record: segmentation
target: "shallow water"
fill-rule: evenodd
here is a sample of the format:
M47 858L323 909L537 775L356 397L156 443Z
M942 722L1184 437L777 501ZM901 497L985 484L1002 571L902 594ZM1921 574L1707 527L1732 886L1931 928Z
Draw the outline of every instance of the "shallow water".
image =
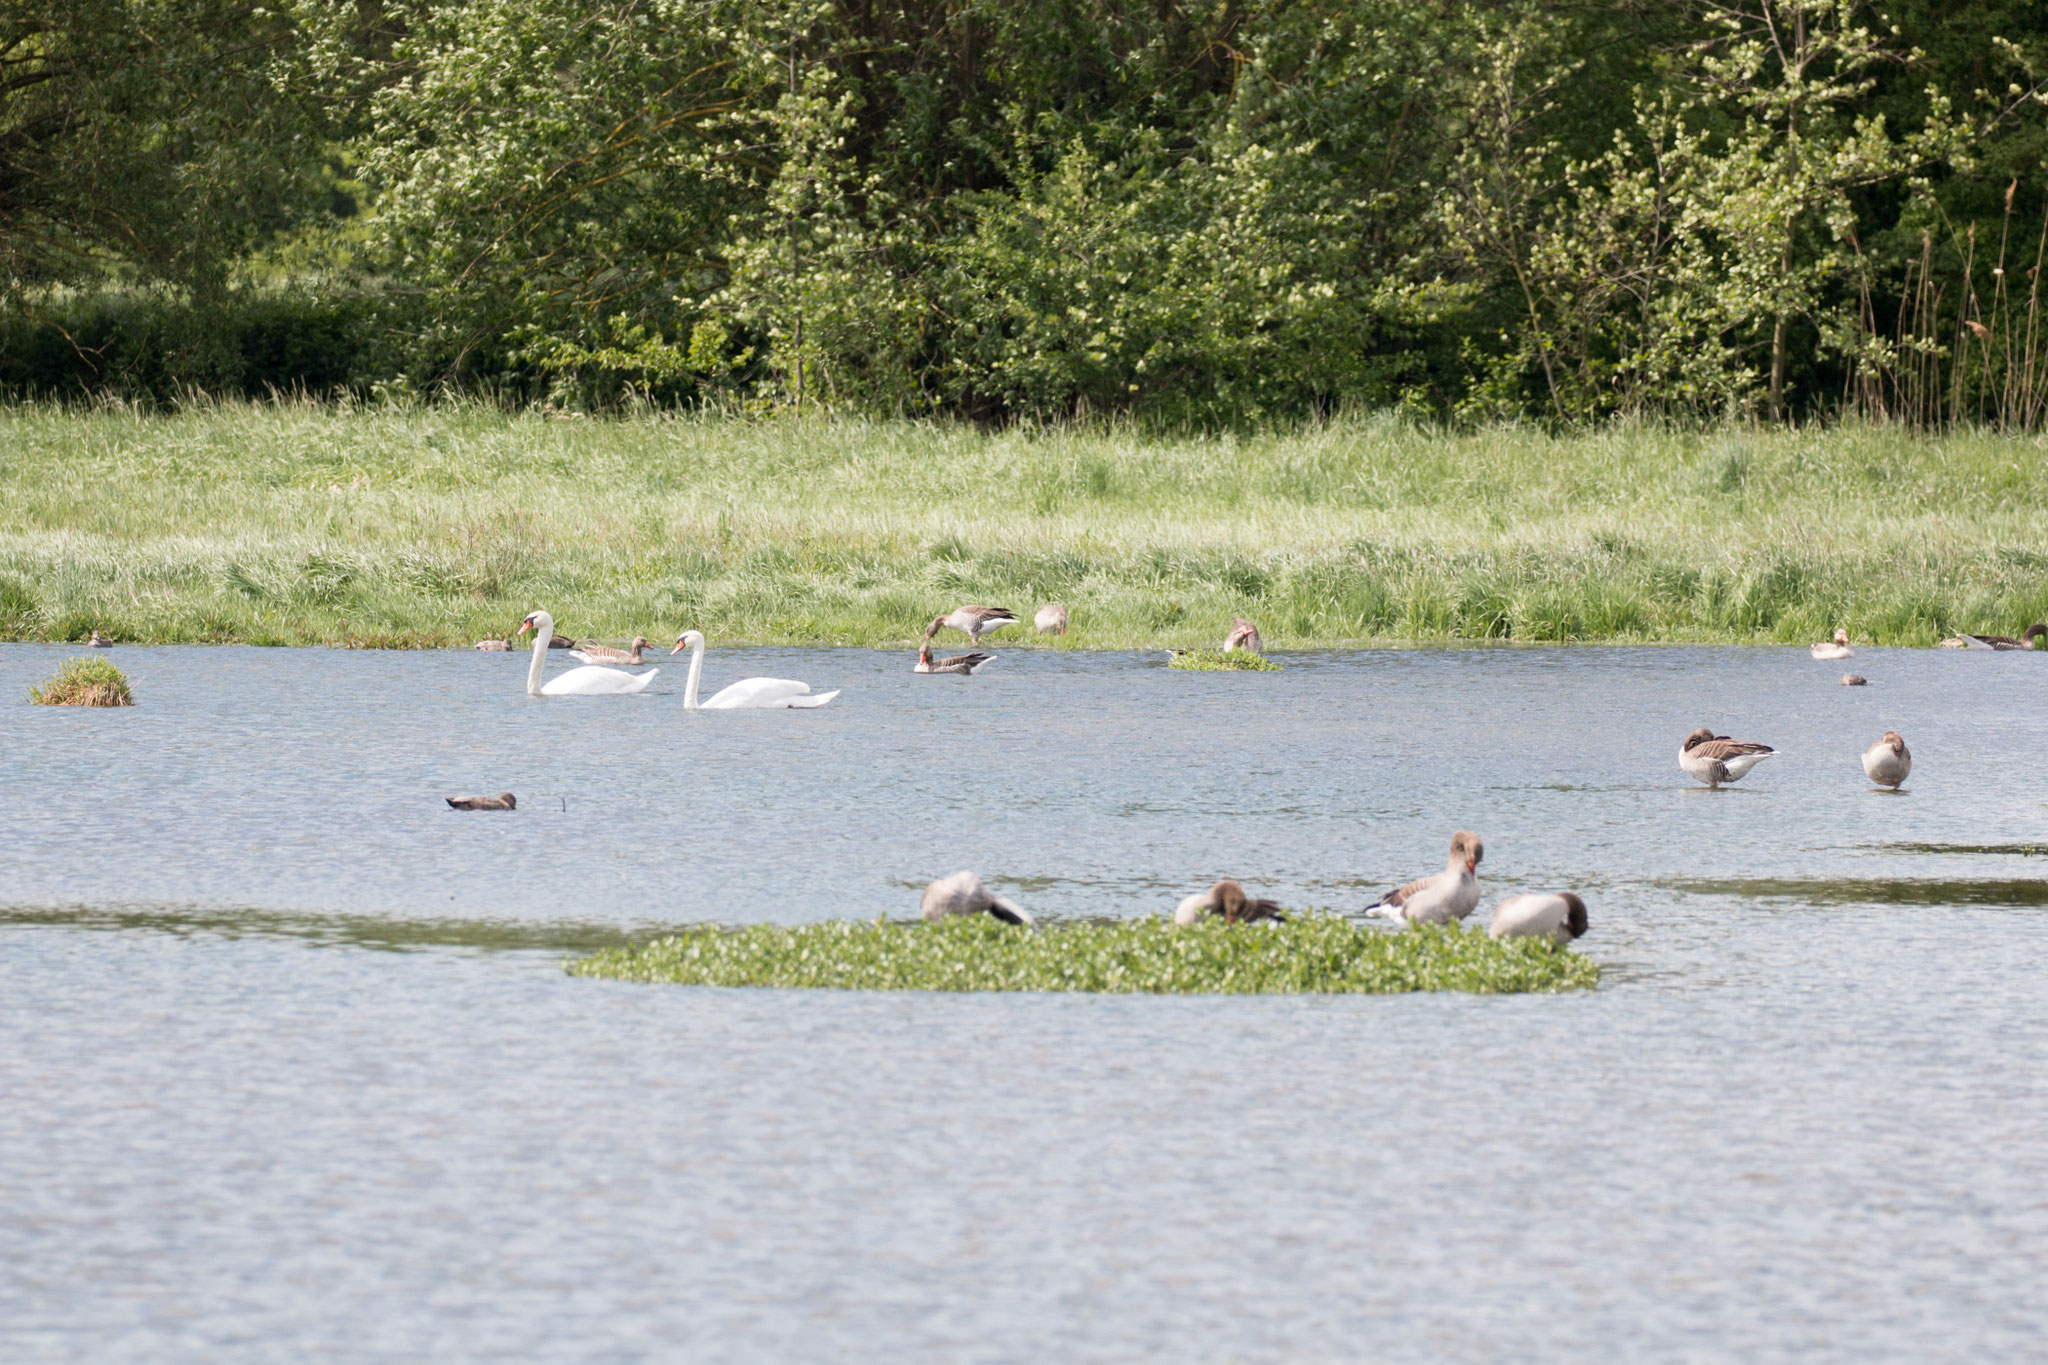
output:
M906 657L857 651L712 650L707 684L762 672L846 691L820 712L683 713L679 667L638 698L529 700L521 656L119 648L141 704L123 712L6 706L0 853L0 1356L9 1359L1032 1359L1974 1358L2032 1353L2047 1322L2034 1285L2048 1248L2048 1004L2042 999L2045 661L2025 656L1859 649L1860 689L1799 649L1498 649L1286 656L1280 674L1186 674L1150 656L1009 651L976 679L911 676ZM1585 997L1272 999L886 996L687 990L566 979L561 956L673 923L910 914L924 879L968 865L1043 916L1153 913L1226 872L1287 903L1355 910L1393 882L1436 868L1456 826L1483 832L1488 893L1573 885L1587 896L1606 985ZM1696 790L1675 768L1678 739L1699 722L1785 751L1728 792ZM1856 757L1888 725L1907 735L1917 766L1902 796L1871 791ZM15 698L74 650L0 645L0 698ZM511 815L450 813L439 797L512 789Z

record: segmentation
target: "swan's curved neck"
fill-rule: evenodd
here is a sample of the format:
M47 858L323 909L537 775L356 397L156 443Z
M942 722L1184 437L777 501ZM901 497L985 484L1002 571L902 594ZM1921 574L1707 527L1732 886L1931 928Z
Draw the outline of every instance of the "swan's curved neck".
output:
M536 625L536 634L527 681L527 690L531 696L542 696L542 681L546 655L553 632L551 622L543 617Z
M698 691L705 650L705 643L701 636L692 647L692 655L686 683L684 703L685 709L690 710L700 709L698 698Z

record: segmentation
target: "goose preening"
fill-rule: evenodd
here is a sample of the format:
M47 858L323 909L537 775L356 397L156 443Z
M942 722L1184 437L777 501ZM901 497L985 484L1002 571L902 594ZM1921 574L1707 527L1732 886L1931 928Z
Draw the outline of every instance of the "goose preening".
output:
M1850 646L1846 629L1838 628L1831 642L1814 643L1810 647L1810 656L1816 660L1833 660L1852 657L1854 652Z
M1726 736L1716 736L1708 727L1700 727L1689 734L1683 742L1679 759L1682 771L1714 790L1721 784L1739 781L1759 762L1778 753L1772 747L1758 742L1733 740Z
M1911 755L1902 737L1895 731L1887 730L1881 739L1862 752L1862 766L1867 776L1874 783L1897 791L1910 773L1912 764Z
M1216 882L1208 891L1189 896L1180 902L1173 917L1176 926L1185 927L1195 924L1206 914L1218 914L1229 924L1262 921L1286 922L1287 917L1281 906L1271 900L1249 897L1237 881L1227 879Z
M542 683L549 642L553 638L553 621L549 613L537 610L526 617L519 629L519 635L532 628L536 633L527 681L527 692L534 696L594 695L614 695L640 692L657 675L658 669L635 675L616 669L583 664Z
M927 921L936 921L950 916L969 915L985 912L1005 923L1027 926L1032 924L1032 916L1014 903L989 891L978 876L969 869L932 881L924 890L921 900L921 916Z
M109 648L113 647L113 641L104 635L97 629L93 629L89 640L86 645L87 648Z
M976 645L982 635L1007 626L1017 624L1019 618L1009 609L976 605L963 605L951 613L939 618L942 625L969 635Z
M475 642L474 649L480 652L509 652L512 647L508 641L501 639L487 639Z
M1996 635L1959 635L1963 648L2006 651L2015 650L2035 650L2037 637L2048 633L2048 625L2037 623L2026 628L2021 638Z
M1867 680L1863 675L1852 673L1841 675L1840 684L1846 686L1862 686L1867 685Z
M445 798L450 807L457 810L478 811L516 810L516 797L510 792L502 792L495 796L485 796L454 798Z
M1052 603L1041 606L1036 612L1034 618L1035 629L1039 634L1054 633L1064 636L1068 627L1068 611L1062 604Z
M706 644L704 636L693 628L682 633L670 655L678 653L687 647L692 650L684 701L685 709L777 709L823 707L839 694L839 690L813 695L808 684L798 681L759 677L749 678L725 687L705 702L699 703L698 692Z
M1256 624L1244 618L1234 618L1222 646L1222 652L1228 653L1241 650L1256 654L1263 654L1263 641Z
M622 650L612 647L586 643L583 648L571 651L571 656L590 664L639 667L645 665L647 661L641 657L643 650L653 647L646 637L634 637L629 650Z
M1475 832L1459 830L1452 837L1446 870L1411 882L1391 892L1365 911L1369 915L1379 915L1413 924L1439 924L1466 918L1478 904L1479 894L1475 865L1483 859L1483 841Z
M1582 899L1573 892L1551 894L1520 894L1503 899L1493 911L1489 934L1492 939L1515 937L1547 937L1559 948L1584 934L1588 926L1586 907Z

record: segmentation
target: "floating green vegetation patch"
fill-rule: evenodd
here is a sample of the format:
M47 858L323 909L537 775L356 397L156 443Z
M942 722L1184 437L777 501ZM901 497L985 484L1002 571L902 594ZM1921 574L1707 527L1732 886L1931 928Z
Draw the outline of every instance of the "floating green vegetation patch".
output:
M39 687L31 686L27 700L40 705L117 707L134 705L129 682L117 667L102 659L75 658L65 662L56 676Z
M612 948L566 965L573 975L692 985L859 990L1006 991L1185 994L1400 993L1431 990L1494 993L1557 992L1596 986L1600 969L1586 958L1535 940L1491 941L1483 931L1425 927L1393 932L1328 915L1302 915L1283 925L1237 926L1214 923L1178 929L1161 916L1122 922L1058 924L1025 931L981 916L932 924L844 921L798 926L699 927L634 948Z
M1261 655L1242 651L1176 650L1169 663L1169 668L1211 671L1278 671L1282 666Z

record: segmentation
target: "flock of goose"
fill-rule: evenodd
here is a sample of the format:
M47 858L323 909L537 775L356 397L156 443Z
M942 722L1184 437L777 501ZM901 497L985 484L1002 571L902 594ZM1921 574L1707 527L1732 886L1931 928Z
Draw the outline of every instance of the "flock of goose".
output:
M619 695L641 692L660 669L634 674L651 642L636 636L628 649L575 644L554 634L554 619L544 610L526 616L517 633L536 632L526 687L532 696ZM1462 829L1453 835L1445 869L1392 890L1364 912L1406 925L1461 922L1477 908L1480 898L1476 869L1485 852L1480 835ZM731 684L700 704L697 698L706 640L697 630L684 630L670 653L692 650L684 703L685 709L804 708L827 705L839 691L816 694L803 682L758 677ZM1543 938L1561 946L1587 932L1587 908L1573 891L1514 894L1495 904L1490 936ZM1678 753L1681 771L1712 790L1741 780L1778 750L1762 742L1732 739L1701 726L1686 736ZM972 676L995 657L980 650L946 658L933 658L932 641L941 629L957 630L977 645L985 634L1021 623L1007 608L967 604L930 620L913 672ZM926 921L984 913L1010 924L1030 926L1033 918L1022 907L991 892L974 872L965 870L932 881L923 892L920 911ZM1237 880L1224 879L1178 903L1172 923L1186 928L1213 916L1231 924L1286 921L1286 911L1272 900L1251 897ZM1912 769L1912 756L1901 734L1889 729L1861 755L1865 774L1874 784L1898 792ZM1944 647L1995 650L2035 650L2048 625L2035 623L2018 636L1963 635L1942 641ZM1237 617L1226 636L1222 650L1264 652L1256 624ZM1846 630L1837 629L1832 640L1810 645L1811 658L1830 662L1855 655ZM514 810L517 800L508 792L492 797L447 798L449 806L465 810ZM1038 609L1033 624L1040 633L1065 633L1069 619L1065 607L1054 602ZM565 648L583 664L542 682L549 648ZM1865 685L1862 675L1846 674L1843 685ZM505 649L505 642L485 641L478 649Z

